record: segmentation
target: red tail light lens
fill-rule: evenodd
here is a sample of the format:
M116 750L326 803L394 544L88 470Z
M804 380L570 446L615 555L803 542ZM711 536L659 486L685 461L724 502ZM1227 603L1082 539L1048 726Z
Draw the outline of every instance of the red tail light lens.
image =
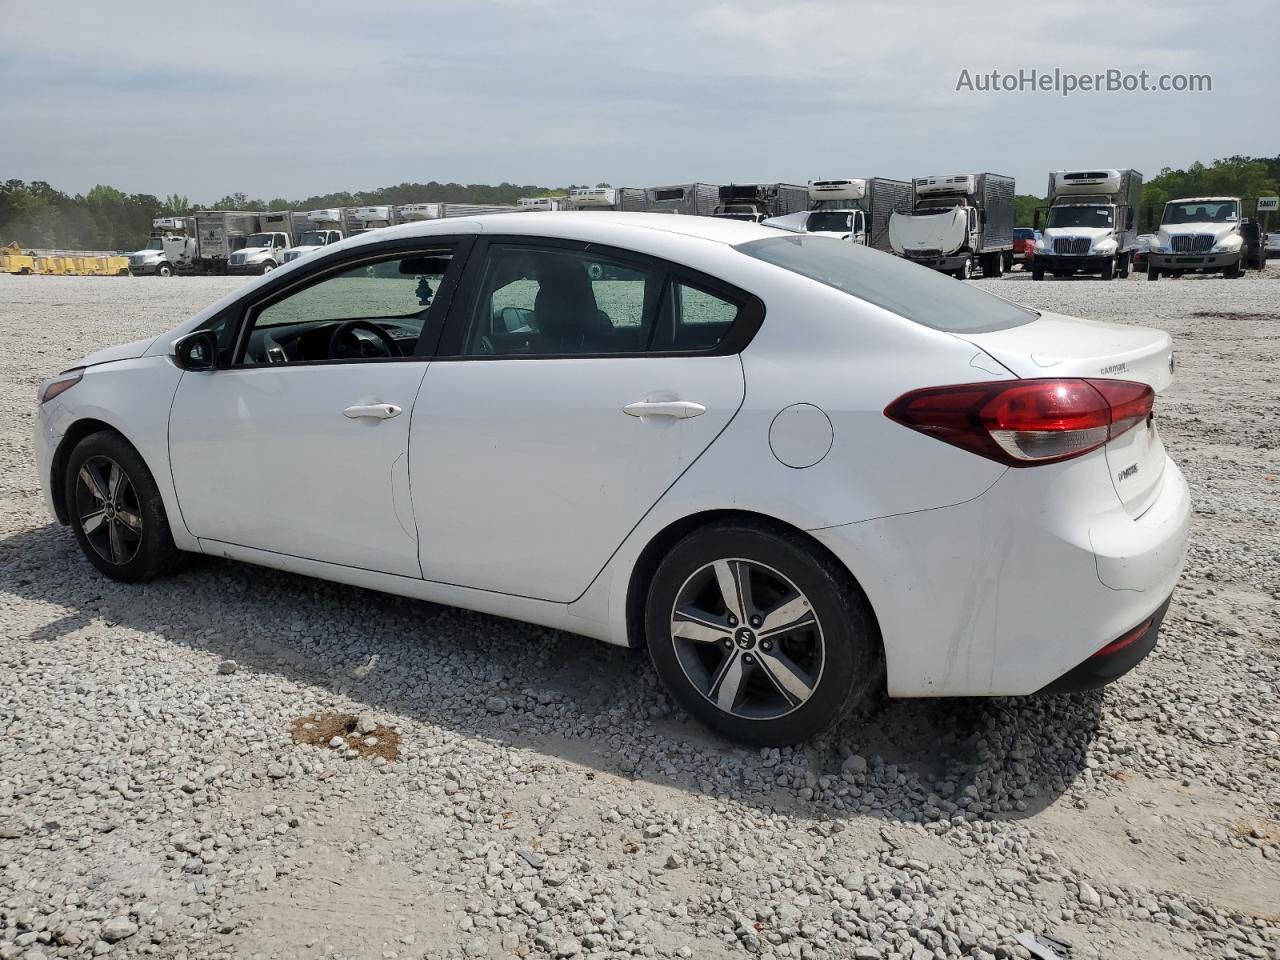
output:
M998 462L1017 467L1056 462L1088 453L1148 419L1154 400L1154 391L1145 384L1128 381L1073 379L1035 379L956 385L915 390L903 395L885 409L886 416L910 428Z

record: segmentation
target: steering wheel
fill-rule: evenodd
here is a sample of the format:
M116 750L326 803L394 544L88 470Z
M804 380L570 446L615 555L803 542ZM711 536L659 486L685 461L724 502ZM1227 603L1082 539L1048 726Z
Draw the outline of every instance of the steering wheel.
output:
M378 353L370 354L365 351L366 344L373 350L374 344L364 338L353 337L357 344L356 356L376 356L397 357L404 356L397 342L386 330L369 320L355 319L343 322L334 328L329 340L327 355L329 359L345 359L352 355L348 353L339 356L339 350L343 348L342 341L343 337L357 330L362 330L375 335L381 349Z

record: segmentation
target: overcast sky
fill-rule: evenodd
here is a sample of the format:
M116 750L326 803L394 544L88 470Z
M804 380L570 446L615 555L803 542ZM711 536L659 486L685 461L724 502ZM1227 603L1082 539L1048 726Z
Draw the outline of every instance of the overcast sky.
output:
M0 0L0 178L43 179L71 193L105 182L129 192L180 193L207 203L235 190L265 199L374 188L406 181L655 184L694 181L806 181L817 176L912 176L985 170L1015 175L1021 192L1043 193L1048 170L1077 166L1135 167L1151 178L1159 169L1232 154L1279 154L1274 61L1255 51L1275 50L1280 30L1264 10L1203 2L1093 2L951 3L648 0L573 4L544 0L431 0L114 5ZM1081 73L1107 70L1212 74L1212 93L957 93L959 74L1056 68Z

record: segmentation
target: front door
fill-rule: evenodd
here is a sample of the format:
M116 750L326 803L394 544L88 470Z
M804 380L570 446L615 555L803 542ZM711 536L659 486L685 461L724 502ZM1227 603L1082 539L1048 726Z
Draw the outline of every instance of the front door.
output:
M190 532L203 539L381 572L418 577L417 538L409 493L407 447L413 403L429 362L419 355L420 333L435 323L432 305L450 263L451 247L420 254L362 261L249 308L233 366L204 373L187 371L180 382L170 415L170 448L174 480L183 519Z
M723 349L744 303L723 291L682 281L659 263L571 247L492 242L473 257L449 330L457 334L452 357L437 359L424 378L414 411L409 456L423 576L431 580L558 602L576 600L641 518L730 422L744 399L744 380L739 357Z

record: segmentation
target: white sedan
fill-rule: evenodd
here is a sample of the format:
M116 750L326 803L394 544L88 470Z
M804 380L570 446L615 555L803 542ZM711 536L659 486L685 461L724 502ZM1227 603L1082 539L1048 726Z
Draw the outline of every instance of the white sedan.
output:
M1098 686L1129 670L1151 650L1183 561L1191 507L1184 477L1165 452L1151 412L1174 367L1167 333L1033 312L912 263L856 245L721 219L604 213L519 214L417 223L351 238L260 278L161 337L99 352L41 386L35 448L49 506L100 572L121 581L140 582L173 571L188 552L209 554L496 614L647 650L675 701L727 737L750 744L790 744L813 736L882 688L895 697L1012 695Z

